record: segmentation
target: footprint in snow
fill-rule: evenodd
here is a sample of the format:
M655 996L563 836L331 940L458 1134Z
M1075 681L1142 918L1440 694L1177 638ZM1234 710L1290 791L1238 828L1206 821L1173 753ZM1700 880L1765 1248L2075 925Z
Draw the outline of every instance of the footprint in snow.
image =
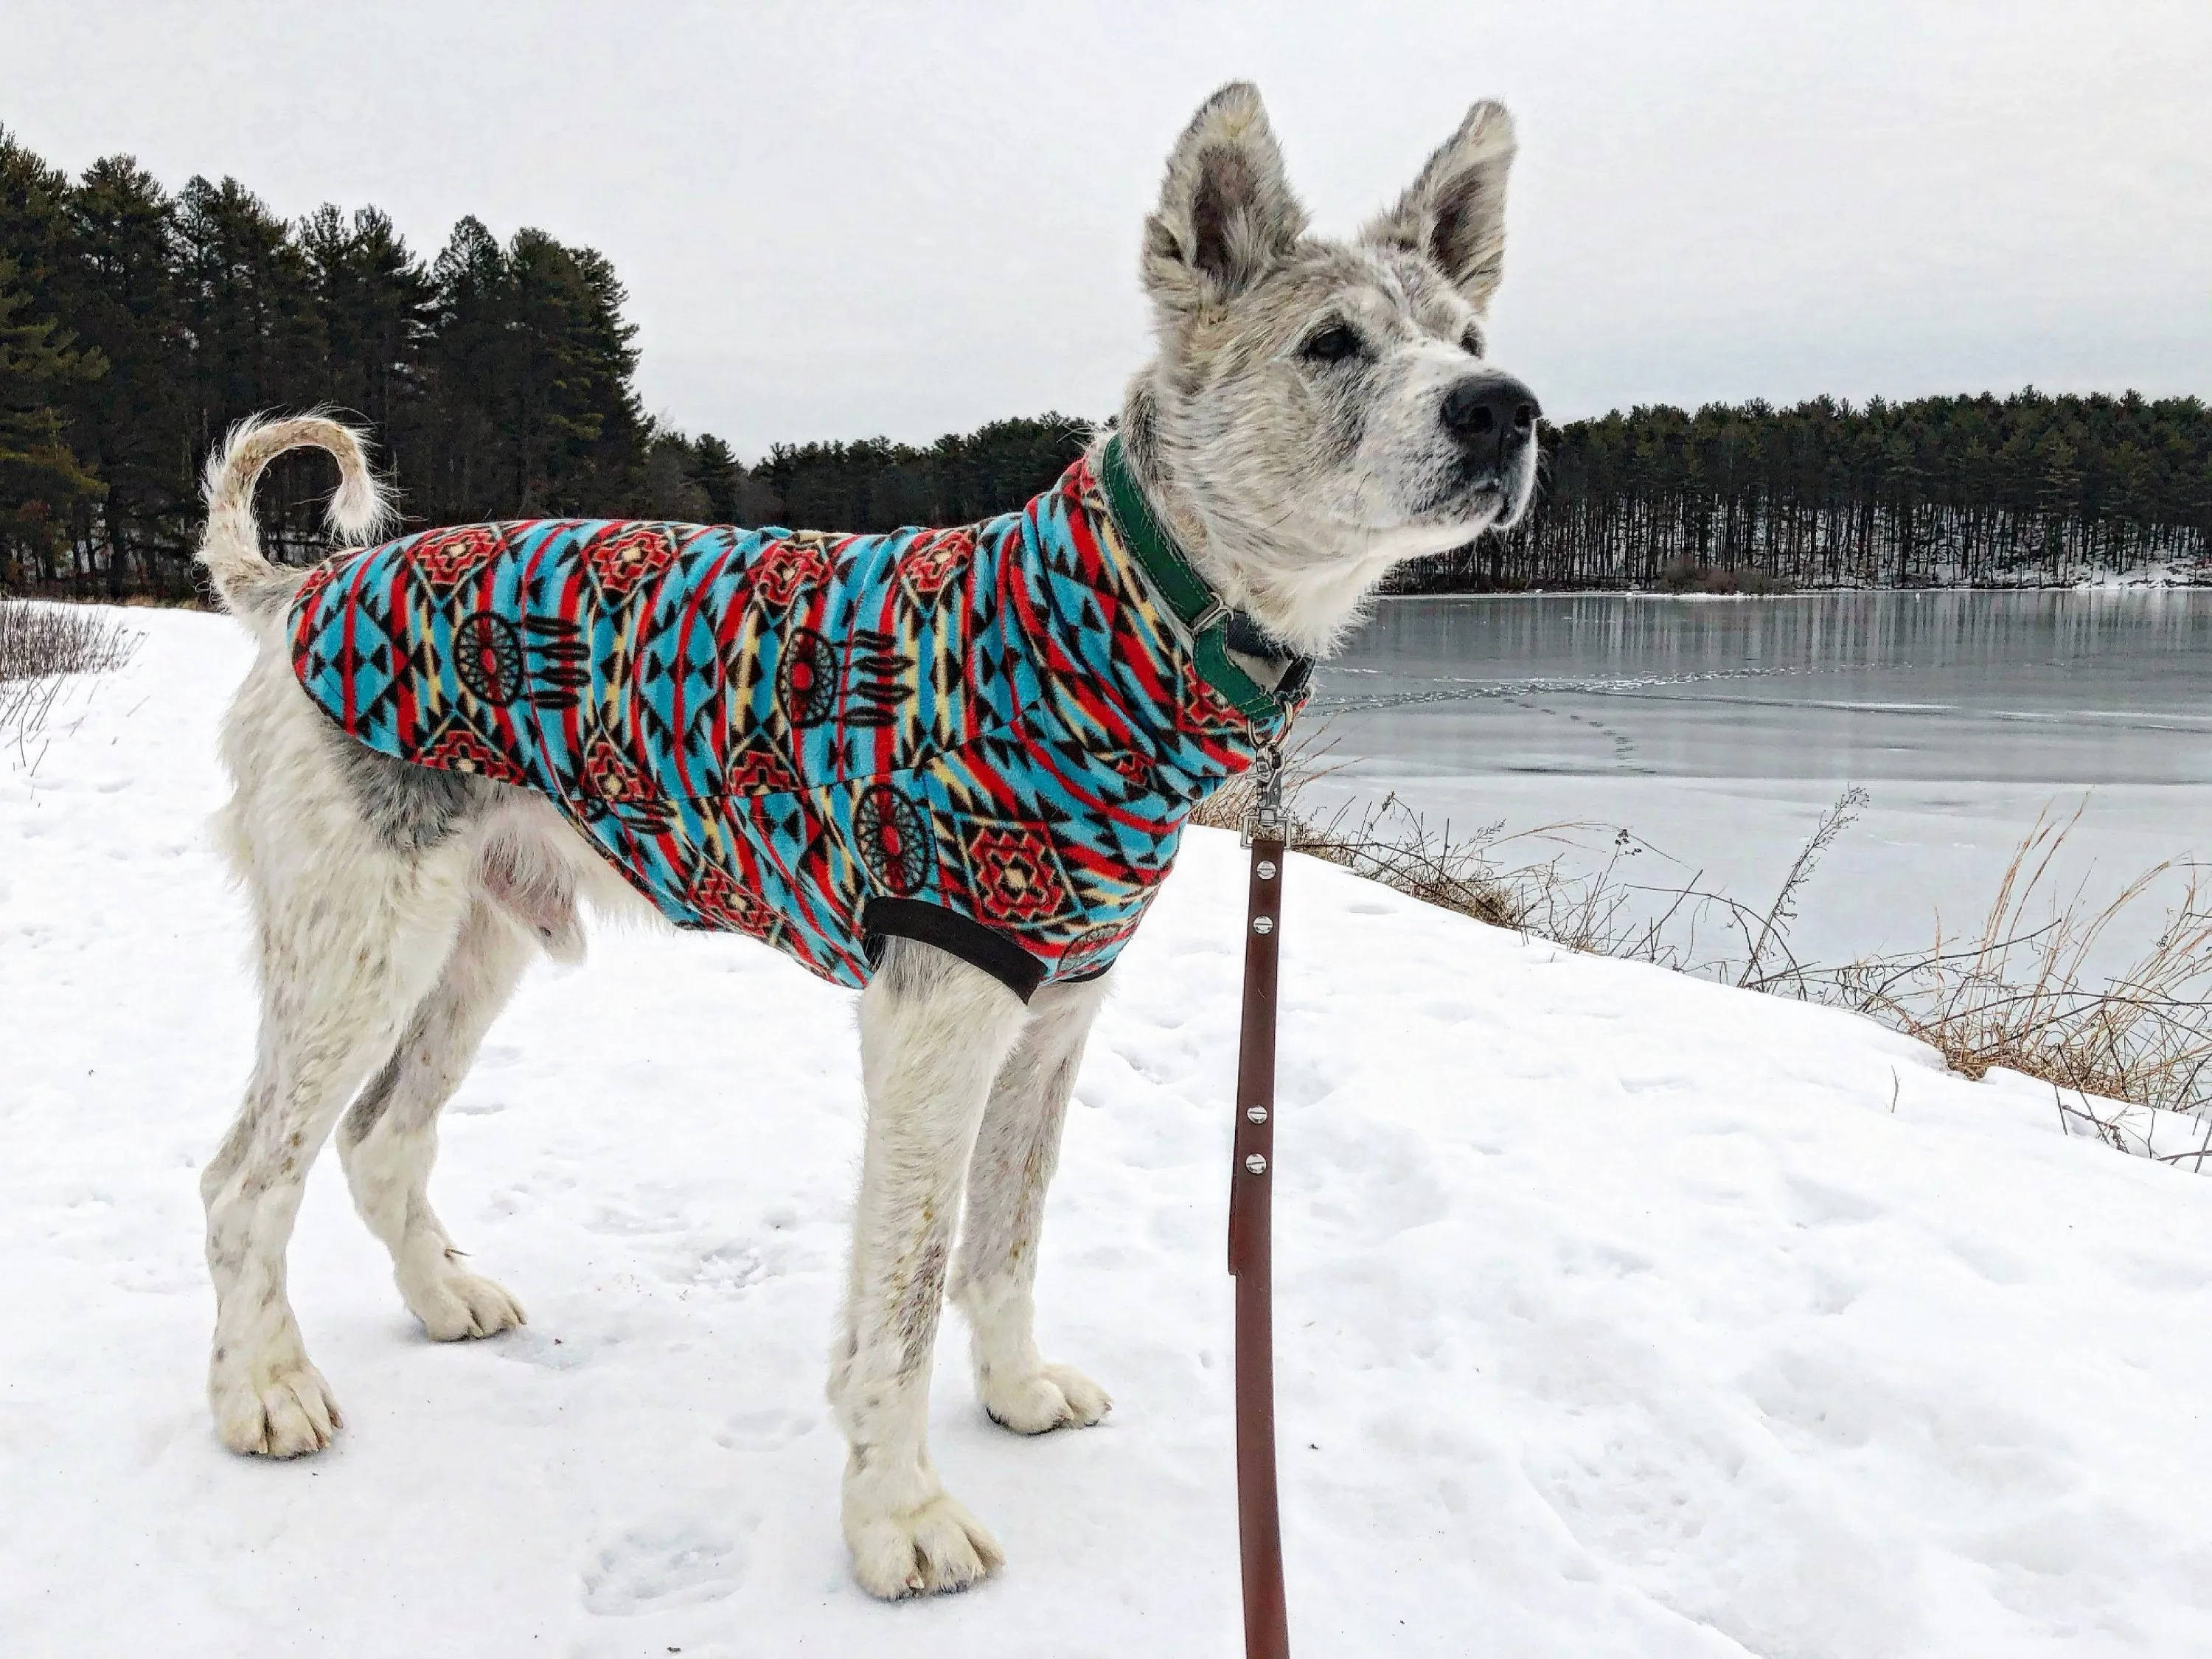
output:
M495 1349L501 1358L533 1364L544 1369L561 1371L587 1364L592 1357L592 1345L580 1339L556 1337L538 1325L518 1327L502 1334Z
M1656 1267L1655 1260L1644 1253L1625 1245L1609 1243L1575 1240L1563 1243L1557 1251L1559 1272L1566 1277L1624 1279L1653 1272Z
M1316 1116L1301 1128L1313 1169L1308 1179L1312 1215L1335 1226L1341 1240L1362 1247L1380 1244L1406 1231L1441 1220L1450 1212L1449 1196L1432 1173L1435 1152L1424 1139L1398 1127L1376 1121L1356 1121Z
M1171 1087L1181 1082L1188 1073L1186 1067L1171 1067L1155 1060L1148 1051L1118 1049L1113 1050L1133 1073L1148 1083L1162 1087Z
M2021 1257L1998 1246L1970 1237L1954 1237L1948 1241L1954 1255L1968 1270L1988 1283L2002 1288L2029 1283L2035 1272Z
M750 1451L772 1449L793 1443L823 1426L821 1415L788 1409L767 1408L733 1414L714 1437L716 1443L730 1450Z
M1834 1316L1844 1313L1857 1302L1864 1288L1863 1285L1852 1278L1815 1267L1808 1273L1808 1305L1814 1313L1825 1316Z
M1771 1425L1830 1448L1850 1451L1867 1445L1879 1429L1887 1431L1893 1426L1886 1419L1884 1391L1844 1355L1831 1351L1815 1354L1782 1349L1772 1352L1747 1379L1746 1395Z
M1859 1223L1871 1220L1884 1213L1884 1206L1854 1193L1802 1176L1790 1176L1787 1182L1796 1201L1799 1219L1805 1224Z
M741 1586L744 1571L744 1555L738 1540L687 1518L638 1526L596 1550L581 1572L583 1601L589 1612L611 1615L632 1615L670 1606L713 1601L727 1597Z
M584 1224L592 1231L619 1237L643 1237L681 1231L686 1224L681 1215L670 1210L651 1214L602 1205Z
M763 1253L760 1249L740 1241L732 1241L702 1251L687 1252L672 1260L664 1272L669 1281L726 1293L734 1293L782 1274L787 1269L781 1252Z
M2181 1257L2144 1255L2123 1255L2110 1259L2118 1275L2142 1290L2155 1292L2187 1291L2203 1289L2211 1277L2204 1264Z

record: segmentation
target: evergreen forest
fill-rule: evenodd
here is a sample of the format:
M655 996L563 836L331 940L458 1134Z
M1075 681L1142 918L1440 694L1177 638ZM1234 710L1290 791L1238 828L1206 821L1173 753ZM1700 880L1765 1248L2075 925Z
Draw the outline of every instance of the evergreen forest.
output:
M2066 584L2105 574L2162 567L2178 579L2212 580L2205 564L2212 527L2212 412L2200 398L2044 395L2031 389L2008 396L1940 397L1853 405L1825 398L1791 406L1641 407L1547 430L1540 483L1532 511L1512 530L1407 572L1404 585L1434 591L1535 588L1999 586Z
M237 180L194 178L173 193L126 155L102 158L71 179L0 129L0 591L179 599L192 597L199 466L229 424L252 411L332 408L368 424L410 526L537 516L626 516L866 531L973 520L1021 504L1080 451L1085 423L1058 414L1000 421L921 448L884 440L778 446L749 465L712 433L692 437L649 419L634 386L638 356L621 281L604 255L529 228L502 240L471 216L426 258L373 206L284 219ZM2046 396L2030 390L2008 396L1635 410L1547 428L1538 500L1516 528L1401 572L1398 586L1426 591L1647 586L2003 585L2058 582L2149 565L2203 572L2212 533L2212 412L2199 398ZM281 462L259 496L264 529L290 557L314 557L328 462L307 455Z

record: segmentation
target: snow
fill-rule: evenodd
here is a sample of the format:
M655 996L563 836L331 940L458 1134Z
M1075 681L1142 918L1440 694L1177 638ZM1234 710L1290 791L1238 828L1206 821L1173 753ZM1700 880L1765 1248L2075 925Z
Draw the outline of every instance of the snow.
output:
M860 1133L850 998L747 941L603 935L586 968L534 972L447 1115L437 1192L455 1234L531 1310L527 1329L479 1345L435 1346L411 1326L333 1165L318 1167L292 1253L293 1302L348 1420L332 1451L281 1466L234 1458L215 1443L201 1395L211 1300L199 1260L196 1180L242 1085L253 1032L240 899L225 887L204 828L222 791L212 738L248 647L222 617L129 612L147 641L125 671L71 688L41 764L0 766L0 1650L14 1659L97 1655L1224 1655L1238 1645L1224 1218L1243 871L1232 838L1199 831L1125 964L1086 1063L1052 1206L1041 1293L1046 1350L1097 1374L1118 1402L1102 1428L1024 1442L993 1428L972 1403L957 1328L939 1351L933 1448L951 1487L998 1530L1012 1565L965 1598L884 1607L849 1581L836 1521L840 1446L820 1396ZM2021 1077L1972 1085L1871 1022L1523 941L1297 859L1287 872L1277 1242L1284 1510L1294 1638L1301 1653L1536 1656L2175 1655L2212 1650L2212 1185L2064 1132L2050 1091Z

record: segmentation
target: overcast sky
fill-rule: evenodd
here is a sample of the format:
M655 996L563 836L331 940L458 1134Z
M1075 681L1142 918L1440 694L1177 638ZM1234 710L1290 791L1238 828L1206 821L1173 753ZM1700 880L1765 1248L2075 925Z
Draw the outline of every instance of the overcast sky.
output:
M2212 393L2212 3L2085 0L2053 3L1542 3L958 5L309 3L8 1L0 17L0 124L63 167L128 150L169 185L233 173L289 216L325 201L381 205L427 256L465 212L504 235L526 224L605 252L629 287L647 407L679 428L720 432L750 459L775 439L933 435L1045 408L1103 416L1147 346L1134 250L1167 146L1199 100L1228 77L1257 81L1318 229L1345 233L1395 195L1478 96L1507 100L1522 136L1492 350L1564 418L1635 403L2018 388Z

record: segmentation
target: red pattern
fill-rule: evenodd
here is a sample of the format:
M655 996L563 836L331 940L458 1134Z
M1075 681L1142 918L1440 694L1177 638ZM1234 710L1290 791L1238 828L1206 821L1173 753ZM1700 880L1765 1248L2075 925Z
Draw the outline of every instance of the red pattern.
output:
M834 568L831 554L822 538L802 532L769 545L755 563L751 576L752 589L776 607L788 606L801 590L823 583Z
M1067 911L1074 901L1063 871L1048 838L1036 829L1023 825L1000 824L975 827L963 836L979 910L990 921L1015 925L1048 921Z
M614 805L640 805L656 799L656 791L613 739L602 732L592 737L582 757L582 775L589 794Z
M650 524L621 526L613 533L595 539L582 549L580 556L605 592L618 595L662 573L674 562L678 550L665 529Z
M502 538L495 529L481 526L465 526L429 534L418 544L412 556L415 566L433 586L450 588L459 586L495 556L502 546Z
M311 569L294 598L295 614L310 614L325 590L331 585L344 562L343 556L335 556ZM308 671L312 641L304 631L295 632L291 642L291 659L295 675L304 678Z
M732 795L746 796L793 793L804 788L803 782L784 758L772 750L762 747L747 747L732 756L725 769L725 792Z
M687 901L701 915L716 926L733 929L759 939L773 941L779 927L779 916L747 884L736 881L718 867L708 866L698 872L687 892Z
M899 558L899 572L911 591L926 604L933 602L953 580L965 570L974 557L976 547L972 532L965 527L926 532L916 537Z
M496 781L520 786L529 781L522 768L507 755L490 746L471 732L453 728L438 738L420 755L420 764L486 777Z

